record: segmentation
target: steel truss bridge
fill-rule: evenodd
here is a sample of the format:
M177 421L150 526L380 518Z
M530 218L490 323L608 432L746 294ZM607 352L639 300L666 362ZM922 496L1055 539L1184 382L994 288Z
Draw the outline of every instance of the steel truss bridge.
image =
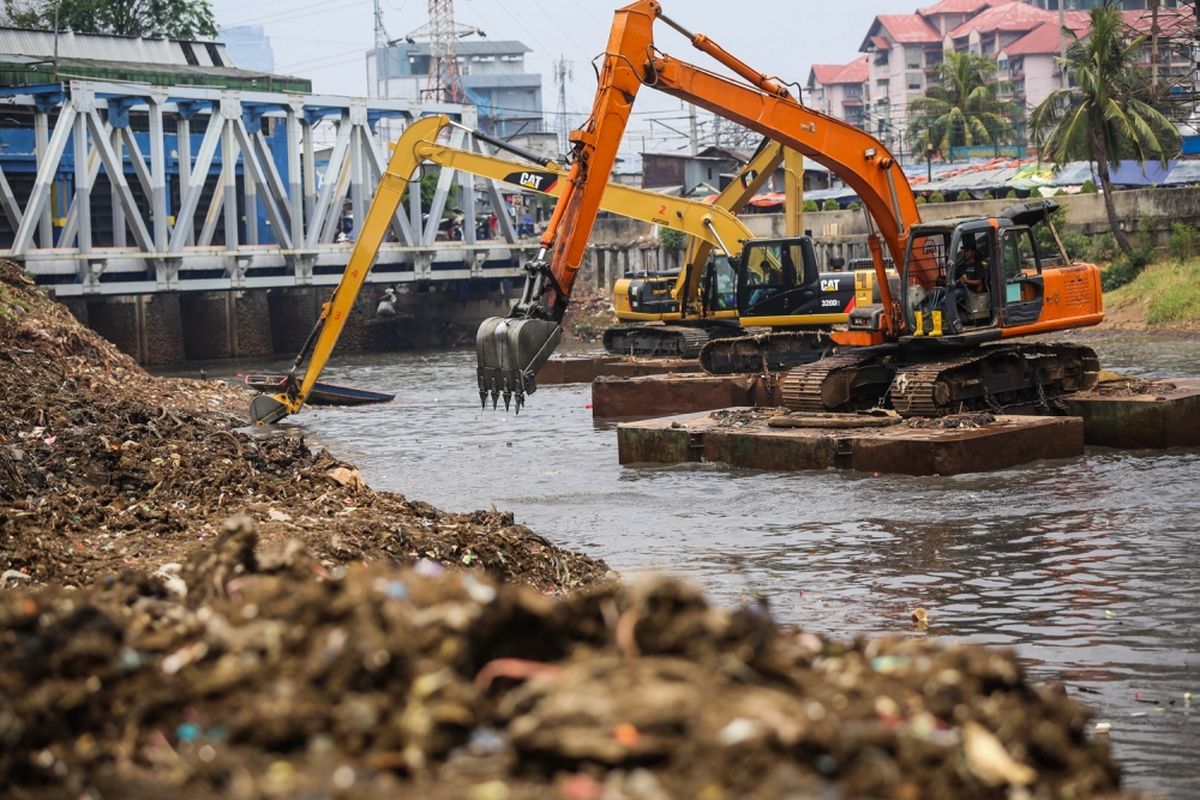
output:
M38 282L67 297L336 285L353 245L341 236L345 216L361 222L389 156L384 128L403 125L424 114L446 113L470 129L476 123L474 107L377 99L75 80L63 83L0 88L0 256L19 262ZM382 283L467 281L482 286L522 277L521 263L537 244L521 240L497 183L441 168L428 214L422 215L420 181L410 183L409 202L398 209L370 279ZM439 241L439 225L455 184L461 189L462 241ZM496 239L476 241L476 188L482 186L498 219ZM484 152L487 145L454 127L450 146ZM313 133L321 125L333 143L319 151Z

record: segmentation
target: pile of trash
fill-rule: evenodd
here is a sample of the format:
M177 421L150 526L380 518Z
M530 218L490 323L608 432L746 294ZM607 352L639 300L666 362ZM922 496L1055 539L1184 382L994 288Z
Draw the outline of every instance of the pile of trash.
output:
M594 342L602 340L605 329L620 324L613 309L611 295L600 291L577 288L571 297L571 303L566 312L562 323L566 337L581 342Z
M210 549L194 554L170 583L126 572L99 589L0 593L0 730L0 784L32 792L51 786L72 797L286 797L561 798L565 800L696 797L1083 798L1114 795L1119 781L1105 742L1088 740L1084 708L1057 689L1032 687L1011 652L900 637L842 645L776 626L763 603L728 612L710 606L695 587L668 578L632 585L600 584L557 599L472 572L452 573L429 561L408 569L358 565L324 572L307 552L261 557L252 521L234 517Z
M1013 653L911 637L840 644L776 625L763 602L732 611L711 607L696 588L667 578L622 586L601 562L557 547L498 510L455 514L368 487L354 466L310 447L295 433L242 431L246 391L216 382L153 378L50 301L11 264L0 263L0 543L0 785L13 797L173 797L206 798L377 797L592 800L822 796L913 798L1077 798L1118 796L1119 775L1104 737L1090 739L1087 710L1056 688L1032 686Z
M977 411L973 412L965 412L938 417L914 417L905 419L903 423L905 427L919 429L971 430L980 428L995 422L997 418L995 414L985 411Z
M562 591L603 577L608 570L601 562L561 549L513 521L512 514L494 510L463 514L447 513L397 494L370 490L355 468L323 450L313 453L301 436L281 431L242 432L249 396L245 389L215 381L155 378L40 292L15 265L0 262L0 394L6 399L0 410L0 568L4 583L47 582L78 586L105 579L130 567L151 573L180 564L193 550L210 547L223 520L234 512L252 517L267 544L301 543L326 567L369 559L410 563L422 558L491 572L501 579L526 582L544 591Z

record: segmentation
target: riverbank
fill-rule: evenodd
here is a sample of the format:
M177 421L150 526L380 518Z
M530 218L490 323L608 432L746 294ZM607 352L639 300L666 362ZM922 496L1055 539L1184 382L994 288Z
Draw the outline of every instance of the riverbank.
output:
M1200 330L1200 258L1163 260L1150 264L1131 283L1105 294L1105 320L1099 327L1114 330L1169 333L1174 331L1189 333Z
M1105 737L1092 738L1088 712L1060 689L1034 686L1012 653L915 637L841 644L774 624L764 603L732 611L714 608L691 586L662 578L626 588L610 580L604 563L557 547L499 510L457 514L367 486L354 466L323 450L313 453L296 431L243 432L245 392L219 383L152 378L42 295L12 265L0 265L0 388L6 401L0 413L0 709L0 781L13 797L208 797L381 796L466 798L778 797L792 792L894 797L1116 796L1120 781Z

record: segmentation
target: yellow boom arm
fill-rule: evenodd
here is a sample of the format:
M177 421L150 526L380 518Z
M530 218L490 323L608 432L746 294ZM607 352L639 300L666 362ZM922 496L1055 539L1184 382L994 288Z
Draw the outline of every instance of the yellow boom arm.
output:
M452 148L435 142L440 132L453 124L448 117L439 115L419 119L408 127L394 145L391 157L364 220L344 273L330 300L325 303L310 338L293 363L282 392L255 397L251 407L252 419L261 424L272 424L302 408L329 359L413 174L425 160L559 198L567 172L551 161L539 166ZM687 233L705 245L704 258L714 245L734 256L740 252L742 241L751 238L751 232L731 213L724 208L616 184L608 184L600 202L602 209ZM302 378L297 375L311 346L311 358Z

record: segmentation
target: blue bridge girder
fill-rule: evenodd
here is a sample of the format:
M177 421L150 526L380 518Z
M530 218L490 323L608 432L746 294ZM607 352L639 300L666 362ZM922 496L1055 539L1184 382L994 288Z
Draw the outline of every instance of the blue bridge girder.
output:
M19 262L38 281L62 297L335 285L351 251L355 220L362 220L389 156L382 122L401 125L426 114L447 114L469 128L475 125L474 107L409 101L77 80L0 90L0 204L0 256ZM518 238L475 240L475 176L443 170L427 213L422 212L420 181L410 182L408 206L398 211L368 281L383 283L454 281L491 284L523 277L522 263L536 252L537 242ZM453 186L461 187L461 240L447 241L442 217ZM462 129L456 128L454 146L464 146Z

